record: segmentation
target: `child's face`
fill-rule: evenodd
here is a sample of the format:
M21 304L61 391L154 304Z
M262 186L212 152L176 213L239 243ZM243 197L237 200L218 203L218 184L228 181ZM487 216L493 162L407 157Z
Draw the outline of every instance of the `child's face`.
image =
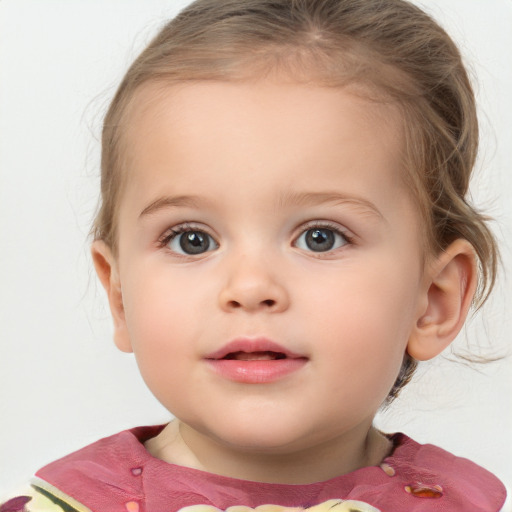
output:
M119 211L119 252L113 271L123 296L116 322L116 340L121 349L134 351L143 377L158 399L194 432L232 448L277 451L301 450L367 430L398 374L411 332L426 307L419 216L402 178L402 140L398 116L390 107L366 101L340 89L263 82L235 84L218 82L169 87L165 94L153 87L141 92L125 138L128 176Z

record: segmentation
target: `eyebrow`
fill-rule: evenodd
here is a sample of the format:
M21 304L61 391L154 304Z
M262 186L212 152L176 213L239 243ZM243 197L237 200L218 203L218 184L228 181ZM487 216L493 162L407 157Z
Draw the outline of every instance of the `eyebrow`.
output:
M347 204L362 210L363 213L367 213L384 221L384 217L377 207L372 202L360 197L331 192L287 192L280 196L277 205L280 207L295 206L304 207L331 203L334 205ZM188 195L182 195L178 196L166 196L158 198L143 209L139 216L139 218L153 214L165 209L179 207L186 207L197 208L199 204L210 203L207 199L196 196Z
M197 207L200 202L204 203L204 201L198 197L189 195L182 195L180 196L168 196L162 197L157 199L151 203L141 211L139 218L149 215L153 214L161 210L176 207Z
M327 192L288 192L282 195L278 203L280 207L291 206L311 206L331 203L334 205L348 204L362 210L363 212L377 217L381 220L384 220L384 216L380 211L375 204L368 200L357 196L347 195L335 192L325 191Z

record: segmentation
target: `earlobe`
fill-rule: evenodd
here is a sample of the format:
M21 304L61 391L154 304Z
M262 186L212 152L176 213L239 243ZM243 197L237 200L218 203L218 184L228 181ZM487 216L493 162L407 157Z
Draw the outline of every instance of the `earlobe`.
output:
M92 243L91 252L93 261L97 275L107 294L113 322L114 330L114 340L116 345L121 351L128 352L133 352L126 326L122 293L121 284L119 276L117 261L111 249L106 243L101 240L96 240Z
M452 342L462 327L467 316L477 285L477 278L476 259L473 247L466 240L458 239L450 244L447 249L440 254L429 268L427 275L427 282L425 288L425 299L426 306L419 316L411 334L407 348L409 355L417 360L428 360L438 355Z

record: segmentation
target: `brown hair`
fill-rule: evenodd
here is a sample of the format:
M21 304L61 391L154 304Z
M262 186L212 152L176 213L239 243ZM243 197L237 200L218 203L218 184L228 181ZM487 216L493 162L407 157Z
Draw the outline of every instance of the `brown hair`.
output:
M104 240L116 253L116 212L123 185L123 129L132 104L137 100L135 93L143 84L159 82L164 84L198 80L249 80L278 72L294 80L328 86L362 85L370 98L395 104L402 113L406 144L404 159L406 180L418 202L425 226L426 254L437 254L459 237L468 240L474 248L480 264L480 282L475 304L480 307L495 282L498 255L494 237L486 225L486 219L468 203L466 197L478 146L478 127L474 94L458 48L446 33L431 17L405 0L197 0L166 25L130 67L116 93L105 119L102 137L101 205L93 227L94 238ZM391 400L411 377L417 363L406 355L401 372L390 394Z

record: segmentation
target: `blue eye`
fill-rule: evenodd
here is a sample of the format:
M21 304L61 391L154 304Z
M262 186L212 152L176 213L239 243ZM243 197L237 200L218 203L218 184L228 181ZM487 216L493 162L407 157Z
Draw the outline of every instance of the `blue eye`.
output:
M164 244L175 253L189 255L197 255L217 249L218 245L212 237L204 231L197 229L189 229L183 228L181 231L179 228L173 230L170 236L166 237Z
M327 252L336 249L345 245L349 242L348 238L337 230L325 227L314 227L303 232L297 239L295 243L298 248L305 250L316 252Z

